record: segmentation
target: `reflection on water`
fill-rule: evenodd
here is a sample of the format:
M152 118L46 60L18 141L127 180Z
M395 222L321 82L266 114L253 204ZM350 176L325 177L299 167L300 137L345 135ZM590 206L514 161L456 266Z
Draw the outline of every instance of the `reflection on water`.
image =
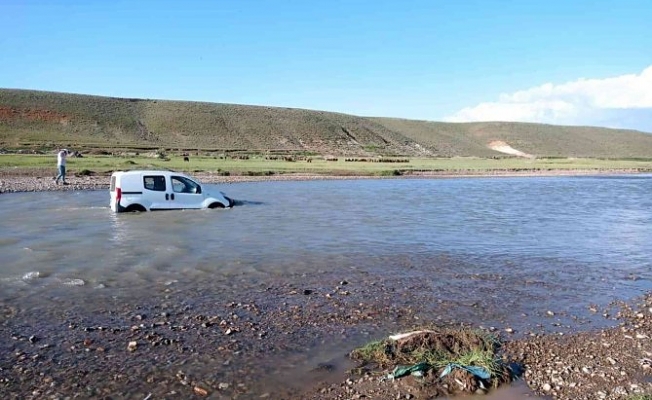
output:
M399 276L421 285L425 301L452 299L460 303L505 302L504 293L512 293L510 313L531 312L532 303L552 298L570 308L593 303L603 304L615 298L630 298L650 288L650 261L652 257L651 200L652 176L623 177L497 178L418 180L373 180L243 183L219 187L240 204L231 210L179 211L115 215L109 211L106 191L8 194L0 198L0 266L1 295L17 298L82 280L85 290L141 290L154 283L177 281L223 284L233 275L259 280L271 275L308 274L312 271L364 271L382 276Z

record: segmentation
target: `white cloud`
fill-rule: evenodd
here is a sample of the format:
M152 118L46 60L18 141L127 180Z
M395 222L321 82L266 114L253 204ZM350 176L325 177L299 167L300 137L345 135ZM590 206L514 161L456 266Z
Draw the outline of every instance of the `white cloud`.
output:
M497 101L482 103L472 107L467 107L444 119L450 122L499 121L513 121L576 125L589 125L636 129L652 132L652 65L637 74L630 74L600 79L581 79L561 84L546 83L540 86L509 94L502 94Z

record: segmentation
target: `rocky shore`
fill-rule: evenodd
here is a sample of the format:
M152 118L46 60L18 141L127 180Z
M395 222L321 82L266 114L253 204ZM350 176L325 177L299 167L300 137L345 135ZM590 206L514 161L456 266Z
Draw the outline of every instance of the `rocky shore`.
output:
M624 304L618 305L615 317L619 322L614 328L568 334L533 334L520 338L511 338L504 332L503 358L514 362L523 369L520 382L507 391L498 390L485 398L507 400L530 399L534 397L543 399L584 400L607 399L611 400L648 399L652 397L652 296L648 295L632 307ZM417 378L408 377L401 381L390 381L368 375L361 378L351 377L342 383L324 386L319 393L313 395L312 399L329 398L335 399L368 398L389 400L401 398L430 399L428 393L424 392ZM523 390L521 385L526 385L530 390ZM604 314L609 317L609 311L604 310Z
M350 276L351 281L339 281L330 271L308 277L292 276L250 285L235 280L199 287L178 282L160 283L146 290L146 295L80 288L65 295L49 294L32 307L0 296L0 396L5 399L88 399L177 398L246 399L432 399L432 394L418 377L386 378L391 369L357 369L355 362L347 359L349 336L375 332L368 340L376 339L379 331L391 334L414 329L418 312L407 295L395 298L402 281L375 282L373 276ZM523 371L514 385L487 392L482 398L508 400L530 398L576 400L615 399L636 399L632 396L652 393L652 296L647 296L633 306L619 305L595 312L597 318L609 318L616 325L606 329L570 333L564 330L546 334L514 332L507 327L483 328L466 323L465 328L490 331L503 342L500 356ZM454 321L437 321L437 326L461 327ZM435 321L418 321L425 326Z
M67 190L71 191L78 190L96 190L109 188L108 177L104 176L82 177L72 177L68 180L70 185L56 184L51 177L3 176L0 176L0 193L26 192L62 191Z

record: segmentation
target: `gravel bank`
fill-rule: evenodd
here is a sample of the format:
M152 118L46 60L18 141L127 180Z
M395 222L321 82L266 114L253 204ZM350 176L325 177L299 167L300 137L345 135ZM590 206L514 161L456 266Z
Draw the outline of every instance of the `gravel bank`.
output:
M503 329L503 359L514 362L524 369L520 379L508 392L499 390L490 397L497 400L513 400L532 399L534 395L541 399L572 400L628 400L635 396L652 395L652 295L647 295L633 307L623 304L601 312L608 318L613 317L620 322L613 328L570 334L563 333L542 335L532 333L522 338L514 338ZM387 400L403 398L414 399L430 399L429 393L424 391L417 378L408 377L393 381L382 378L392 371L386 370L360 376L351 374L341 383L324 385L307 399L338 399L369 398ZM530 389L529 393L518 388L526 385Z
M249 287L235 279L223 284L230 286L245 285L236 290L189 286L181 282L160 284L143 294L115 295L108 291L83 287L67 296L47 296L48 303L32 309L9 299L0 300L0 396L5 399L128 398L303 399L431 399L431 394L412 376L393 380L384 379L390 370L367 370L361 374L345 361L345 355L354 348L334 348L348 336L366 331L385 331L389 334L414 329L418 310L411 306L411 296L403 296L397 301L395 289L401 280L376 283L373 276L353 275L345 282L327 271L310 277L298 276L281 277ZM520 334L498 326L494 333L503 339L503 358L518 363L525 369L518 391L489 392L488 398L506 400L532 399L535 393L545 399L582 400L610 399L627 400L634 394L652 393L652 297L648 296L635 306L596 311L618 320L614 328L571 334ZM321 355L306 364L308 354L331 347L330 356ZM447 326L460 326L452 322L445 322Z

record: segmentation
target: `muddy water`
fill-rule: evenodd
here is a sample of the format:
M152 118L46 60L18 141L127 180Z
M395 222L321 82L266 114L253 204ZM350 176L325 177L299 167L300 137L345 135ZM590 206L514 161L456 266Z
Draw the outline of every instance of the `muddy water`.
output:
M48 315L57 307L76 307L81 310L98 310L111 296L135 303L149 299L162 287L170 287L179 297L188 292L187 304L203 307L215 299L236 300L246 294L264 303L264 286L324 292L345 281L358 301L379 299L364 297L371 285L382 286L382 299L397 306L414 307L414 321L464 322L478 326L512 327L517 335L531 332L582 329L612 323L588 308L601 309L615 299L630 299L651 288L652 273L652 176L622 176L610 177L506 178L239 183L218 188L240 202L233 210L181 211L115 215L109 211L107 192L25 193L0 196L0 301ZM303 342L301 355L283 364L280 380L325 360L338 367L344 350L387 333L391 323L377 327L352 328L343 337L317 343Z
M533 296L556 309L629 297L649 287L652 250L652 201L649 197L652 177L524 178L247 183L219 187L242 204L232 210L165 212L134 215L113 215L107 207L108 194L102 191L65 193L26 193L3 195L0 199L0 283L3 295L17 291L27 295L63 285L73 287L78 283L110 290L147 287L150 283L183 279L186 283L224 280L233 275L262 279L269 276L325 270L343 272L354 269L418 280L439 297L463 303L491 300L482 293L497 288L514 294L513 311L533 312L523 300Z

